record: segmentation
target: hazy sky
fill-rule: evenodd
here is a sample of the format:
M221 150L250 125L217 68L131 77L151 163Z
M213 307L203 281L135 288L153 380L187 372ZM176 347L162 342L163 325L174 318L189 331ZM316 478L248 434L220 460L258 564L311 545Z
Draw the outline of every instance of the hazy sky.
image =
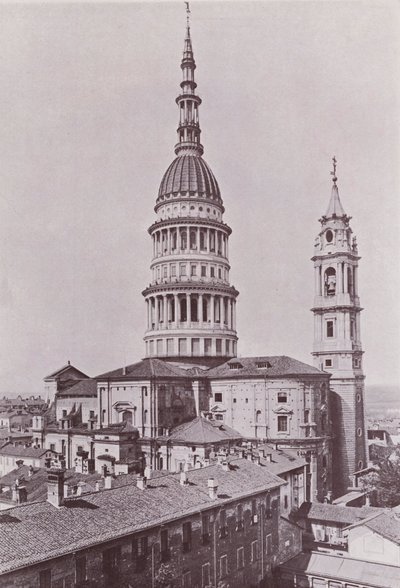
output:
M0 4L0 158L1 172L0 229L1 291L1 393L39 393L43 377L69 361L91 376L139 360L144 354L145 304L140 292L150 281L151 242L146 230L155 218L153 209L161 177L174 157L178 113L175 101L179 89L185 20L184 2L112 4ZM225 220L234 228L230 241L231 279L240 292L237 310L240 355L289 355L310 364L313 333L313 243L331 194L331 157L337 155L340 198L357 237L361 256L359 279L367 383L400 383L399 160L399 5L394 2L201 2L192 2L192 38L197 65L196 80L203 103L199 112L206 158L217 177L226 207Z

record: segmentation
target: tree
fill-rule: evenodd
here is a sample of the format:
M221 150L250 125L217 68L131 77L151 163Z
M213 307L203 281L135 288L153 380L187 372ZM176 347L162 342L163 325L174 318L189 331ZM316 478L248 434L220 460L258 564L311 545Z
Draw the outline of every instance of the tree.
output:
M400 458L397 452L393 452L388 458L380 462L378 471L370 473L361 479L361 485L363 489L369 496L373 497L373 502L375 506L391 508L400 504Z

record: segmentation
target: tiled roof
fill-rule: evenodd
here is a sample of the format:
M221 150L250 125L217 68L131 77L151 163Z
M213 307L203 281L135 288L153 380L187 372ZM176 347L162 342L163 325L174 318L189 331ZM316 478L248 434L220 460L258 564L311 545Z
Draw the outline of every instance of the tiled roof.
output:
M341 579L349 584L372 586L378 586L381 588L398 588L400 585L400 567L353 559L341 556L326 554L318 552L301 553L283 564L281 570L290 570L299 574L340 580Z
M243 436L236 431L218 421L212 421L200 416L191 421L178 426L173 429L168 437L162 437L163 441L168 440L172 442L182 442L196 444L214 443L233 440L240 440Z
M182 487L179 474L171 474L149 480L147 490L140 490L133 484L67 499L62 507L56 508L47 502L20 505L5 513L0 515L0 574L90 546L97 542L104 542L160 524L177 517L197 513L204 509L222 505L236 498L279 487L284 482L263 468L244 459L237 459L231 471L225 471L219 464L188 471L188 485ZM218 482L218 497L214 501L208 496L207 481L211 476Z
M96 380L91 378L87 378L68 388L57 392L57 397L69 397L73 396L80 397L97 397L97 384Z
M306 518L309 520L318 520L330 522L334 522L349 525L363 520L375 514L379 514L386 511L384 509L373 507L357 507L345 506L313 502L315 503L303 503L300 508L296 516L300 518Z
M90 376L88 376L80 370L69 363L68 363L54 372L44 378L44 380L51 379L55 378L66 372L70 370L74 372L79 373L83 378L87 378Z
M295 449L276 450L273 446L266 444L258 447L257 448L261 463L266 465L270 471L278 475L306 466L306 460L298 455ZM271 456L271 462L265 457L261 456L260 450L264 450L266 457L269 453Z
M309 375L327 376L327 374L314 367L287 356L270 356L266 357L261 357L233 358L219 366L211 369L207 372L207 376L211 379L218 378L227 378L258 377L262 378L286 376ZM241 366L239 369L231 368L236 365ZM265 364L268 367L257 367Z
M359 526L365 526L382 536L400 545L400 520L394 511L381 512L376 516L371 517L359 524Z
M27 491L27 501L32 502L43 501L47 499L47 470L43 468L35 468L31 476L29 474L29 467L24 465L13 470L4 476L0 478L0 486L11 486L18 478L21 486L25 486ZM77 473L72 469L66 471L64 479L66 484L70 486L75 486L80 482L86 482L86 491L93 491L95 487L95 481L101 479L101 475L97 473L89 474L83 474ZM0 499L11 500L11 490L0 493Z
M188 374L183 370L177 366L163 360L154 358L147 358L136 363L107 372L96 377L96 380L110 378L142 378L147 379L151 377L183 377L187 378Z
M38 458L50 451L49 449L30 447L25 447L21 445L16 445L16 446L11 443L7 443L0 448L0 454L3 455L19 457L23 458L24 457L29 457Z

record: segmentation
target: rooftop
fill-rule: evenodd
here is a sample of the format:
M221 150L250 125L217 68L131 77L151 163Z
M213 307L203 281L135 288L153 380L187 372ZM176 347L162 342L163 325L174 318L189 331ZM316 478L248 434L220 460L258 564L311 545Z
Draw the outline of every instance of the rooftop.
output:
M396 512L390 511L386 511L380 513L350 527L351 528L358 526L364 526L370 529L376 533L397 544L400 545L400 519Z
M324 376L328 377L327 373L321 371L314 367L287 356L263 356L261 357L233 358L219 366L211 369L207 372L207 377L212 378L226 378L251 377L269 377L294 376L301 375Z
M165 436L160 439L165 441L178 442L197 444L215 443L227 441L242 440L242 435L219 421L212 420L199 416L189 422L179 425L173 429L168 437Z
M27 447L20 445L14 445L11 443L7 443L0 448L0 454L8 456L19 457L39 458L51 450L42 448Z
M381 588L398 588L400 585L400 567L358 560L345 557L317 552L310 553L302 553L289 560L282 565L280 569L326 578L344 580L349 584L372 586L378 586Z
M154 358L146 358L136 363L110 371L96 377L97 380L103 379L124 377L125 378L145 378L147 379L151 377L182 377L187 378L188 376L187 372L169 362Z
M386 511L385 509L374 507L362 506L364 507L356 507L336 505L324 503L316 503L303 503L300 508L296 516L299 518L305 518L311 520L318 520L330 522L334 522L349 525L363 520L375 514L379 514Z
M97 397L97 384L96 380L91 378L86 379L82 380L68 388L58 391L57 396L58 398L63 397L69 397L73 396L80 397Z
M218 464L187 472L189 483L183 487L180 483L180 474L170 474L149 480L145 490L139 490L135 484L129 483L120 487L66 499L63 506L56 508L48 502L29 503L17 506L0 516L0 574L77 550L120 537L166 522L176 517L184 516L227 503L235 499L278 487L285 483L266 469L242 458L231 462L231 470L226 471ZM214 501L208 496L207 481L211 476L218 482L218 496Z
M279 449L275 449L272 445L265 444L257 447L258 455L259 453L261 463L266 465L270 471L277 475L280 475L293 470L304 467L307 463L305 459L299 456L295 449L287 449L283 450ZM271 460L264 456L263 458L259 451L262 450L266 456L269 454L271 455Z

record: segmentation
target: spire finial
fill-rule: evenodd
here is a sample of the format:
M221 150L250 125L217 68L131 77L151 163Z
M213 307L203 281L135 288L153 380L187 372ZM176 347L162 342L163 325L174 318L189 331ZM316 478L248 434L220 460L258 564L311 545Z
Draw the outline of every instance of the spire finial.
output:
M187 22L187 28L190 29L190 15L191 13L189 3L188 1L185 1L186 9L187 18L186 16Z
M337 179L336 174L337 161L335 155L332 159L333 163L333 171L330 172L330 173L333 177L333 182L336 186Z

